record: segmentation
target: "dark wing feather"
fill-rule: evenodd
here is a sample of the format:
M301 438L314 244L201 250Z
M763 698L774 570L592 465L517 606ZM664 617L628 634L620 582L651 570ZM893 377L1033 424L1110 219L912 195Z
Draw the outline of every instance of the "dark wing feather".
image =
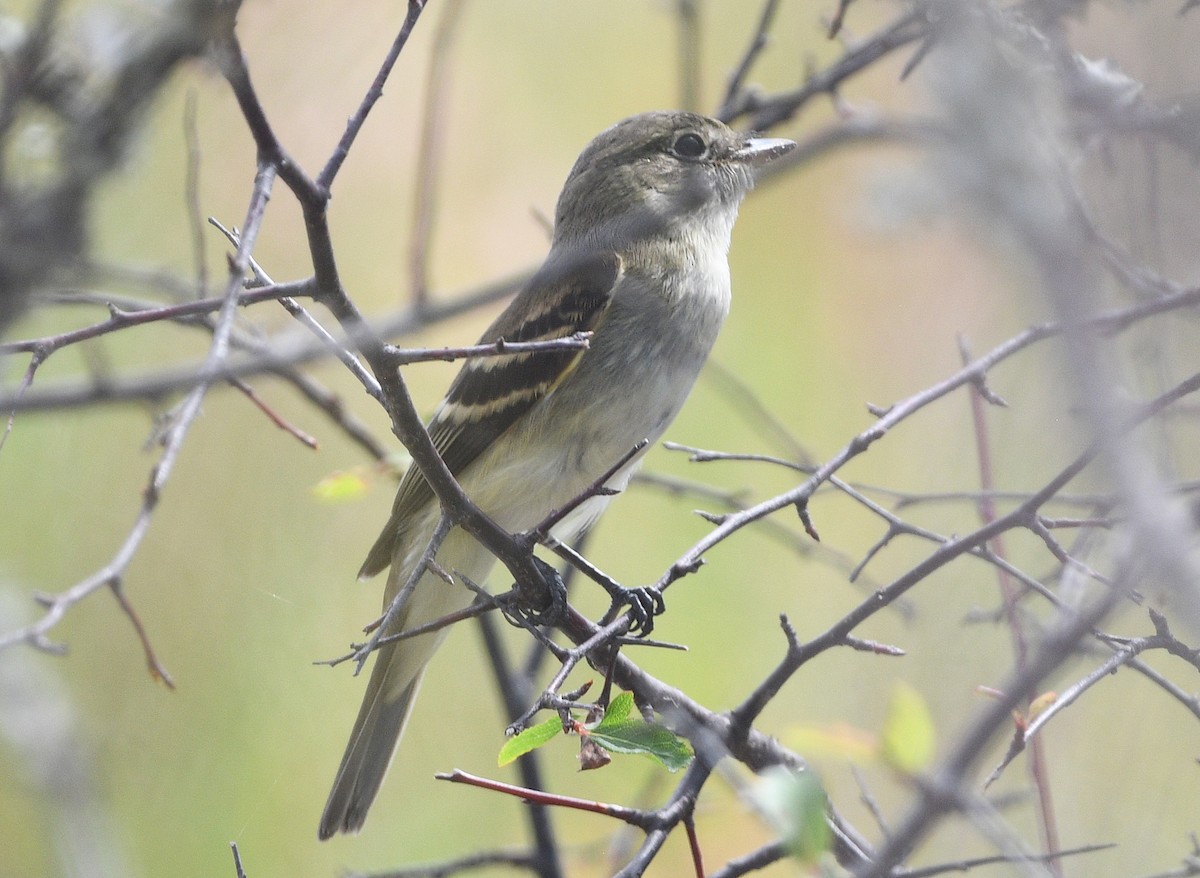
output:
M469 359L455 379L429 425L431 440L452 473L459 475L510 426L548 394L576 365L587 350L509 354ZM479 342L552 340L595 329L605 313L622 270L620 257L611 251L566 261L558 260L544 267L484 334ZM412 466L401 481L390 518L359 572L360 579L375 575L391 563L397 541L410 517L432 499L434 493L416 466Z

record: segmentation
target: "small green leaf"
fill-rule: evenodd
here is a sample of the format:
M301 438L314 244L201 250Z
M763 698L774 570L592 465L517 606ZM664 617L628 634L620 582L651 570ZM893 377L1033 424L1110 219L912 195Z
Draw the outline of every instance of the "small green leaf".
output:
M646 755L654 759L673 772L686 767L693 757L692 750L686 741L663 727L638 720L626 720L603 723L589 732L590 738L607 750L617 753Z
M933 720L926 704L919 692L905 683L898 683L893 691L883 729L881 745L881 754L885 763L906 774L915 774L930 764L934 756L935 740Z
M780 765L763 771L754 790L754 798L766 820L773 825L792 856L807 864L817 864L830 848L831 836L826 817L826 796L820 782L811 771L793 772Z
M313 494L319 499L326 502L344 502L356 500L362 497L368 489L368 483L361 469L332 472L316 484L312 489Z
M620 692L610 703L603 717L596 727L603 727L606 723L626 720L632 711L634 704L634 699L631 692Z
M694 754L687 742L660 725L647 723L634 713L634 698L631 692L622 692L611 701L603 717L597 723L587 726L585 732L594 743L613 753L646 755L659 762L672 772L687 766Z
M563 731L563 723L559 718L555 717L537 725L527 728L507 741L502 748L498 757L498 765L503 766L513 762L519 757L545 744Z

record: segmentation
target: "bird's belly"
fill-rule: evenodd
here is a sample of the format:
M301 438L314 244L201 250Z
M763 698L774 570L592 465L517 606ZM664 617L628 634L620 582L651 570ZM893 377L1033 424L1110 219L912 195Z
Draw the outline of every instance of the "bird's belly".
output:
M526 530L543 520L547 514L572 500L625 458L638 442L656 443L682 407L709 352L727 310L727 295L693 295L674 305L657 296L631 289L628 296L619 297L575 369L489 450L461 475L463 486L479 506L509 531ZM582 506L555 534L566 540L588 525L606 506L610 497L595 497ZM622 490L644 450L606 481L611 488Z
M506 529L517 532L535 526L552 511L568 503L624 459L640 441L656 442L676 415L698 371L698 366L685 374L644 371L627 377L619 387L591 381L565 383L540 404L537 414L515 425L504 455L486 453L462 477L463 487L476 503ZM594 497L578 509L554 534L566 541L590 524L602 511L612 497ZM608 486L621 491L649 445L606 481ZM588 388L587 399L580 399L584 387ZM513 447L527 453L511 454ZM522 490L511 490L514 484L523 486Z

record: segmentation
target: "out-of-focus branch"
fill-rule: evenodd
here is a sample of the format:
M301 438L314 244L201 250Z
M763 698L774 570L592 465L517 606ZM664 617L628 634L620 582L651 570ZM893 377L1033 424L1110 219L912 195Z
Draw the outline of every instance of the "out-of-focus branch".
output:
M1060 847L1047 758L1044 742L1041 738L1033 740L1030 748L1029 775L1037 795L1039 821L1044 849L1054 851ZM984 382L972 386L969 397L980 477L980 487L985 492L995 489L995 481L990 436L988 430L987 402L996 405L997 399ZM1003 607L1013 646L1014 667L1019 673L1025 669L1029 648L1029 636L1017 606L1019 595L1017 584L1002 566L997 566L996 573ZM977 507L980 520L985 524L995 521L997 510L989 498L980 499ZM1007 560L1007 549L1003 535L997 535L986 548L998 558ZM971 360L966 340L959 336L960 353L964 362ZM1057 860L1047 864L1053 875L1062 876ZM1063 564L1069 563L1064 553L1058 557ZM1032 527L1044 530L1039 519Z
M902 14L898 18L871 37L861 41L836 62L826 68L811 75L800 88L768 96L744 89L721 109L720 118L728 122L748 116L752 129L767 130L793 117L804 105L817 96L834 94L845 81L898 49L926 38L930 29L922 4L917 4L913 9Z
M35 393L17 391L0 400L0 409L12 412L46 410L92 405L97 403L160 399L173 393L184 392L200 384L277 372L327 356L327 345L297 339L288 344L256 345L257 351L251 356L214 365L203 363L198 366L157 370L141 377L113 380L80 382L41 390ZM521 352L548 352L586 348L589 339L585 333L560 339L531 342L499 342L481 345L433 348L383 348L380 357L397 365L502 355ZM186 314L204 313L211 309L198 302L137 312L113 311L109 320L81 330L12 343L37 354L42 361L51 353L85 338L101 335L131 325L164 320L183 320ZM273 299L301 294L308 288L304 282L241 294L245 297Z
M1075 616L1062 618L1057 627L1034 652L1026 669L1011 679L1002 687L1000 696L979 713L967 730L959 737L948 756L924 777L920 789L920 799L876 854L869 866L854 871L856 878L887 878L939 818L954 809L964 796L968 796L967 775L981 758L986 746L1004 726L1012 711L1034 694L1041 682L1073 653L1077 645L1111 610L1122 593L1114 589Z
M0 155L8 172L0 177L0 330L24 311L30 295L54 274L87 253L87 212L96 186L119 165L148 108L180 62L206 54L210 38L231 31L240 3L233 0L173 0L149 28L130 15L107 40L124 45L122 56L91 66L86 58L73 68L69 59L79 54L55 49L68 39L59 20L59 1L40 3L33 25L18 44L3 50L4 87L0 97L0 133L9 134L25 111L49 112L59 126L53 146L55 171L48 179L24 180L11 171L20 164ZM2 139L5 154L15 148L13 136Z
M190 427L198 414L203 400L215 378L197 383L174 410L171 423L163 435L163 452L158 462L152 469L135 522L125 540L107 565L66 591L43 601L46 611L40 619L25 627L0 636L0 649L22 642L42 648L52 648L45 636L74 605L102 587L109 587L137 630L151 675L172 687L171 678L159 661L139 618L124 595L123 576L144 538ZM244 277L275 177L271 166L262 164L256 177L244 225L245 230L238 252L231 258L224 300L217 316L209 352L203 368L206 375L216 371L228 356L233 323L237 310Z
M27 651L9 651L0 657L0 746L4 747L11 774L5 785L25 786L41 795L41 819L49 824L48 833L55 839L54 852L61 873L104 877L131 874L132 867L120 842L125 836L114 823L112 810L107 805L93 763L93 750L75 699L61 675L67 666L46 663L46 657ZM25 615L23 597L8 583L0 583L0 628L17 627Z
M747 78L753 66L768 42L768 35L779 5L779 0L764 0L762 10L750 40L740 60L729 78L725 94L717 114L718 118L729 120L739 115L739 108L754 98L745 93Z
M433 233L437 203L437 186L441 161L447 102L445 98L449 83L451 51L462 17L461 13L465 0L448 0L442 7L429 59L417 161L413 178L415 186L412 227L408 250L409 264L409 298L412 308L421 309L429 304L429 251Z

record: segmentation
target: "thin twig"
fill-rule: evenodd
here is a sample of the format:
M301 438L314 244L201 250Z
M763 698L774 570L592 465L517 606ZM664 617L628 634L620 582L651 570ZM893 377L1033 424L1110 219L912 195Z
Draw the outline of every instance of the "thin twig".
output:
M767 44L767 35L779 4L778 0L765 0L757 24L745 51L730 77L717 117L728 121L738 115L738 106L745 101L743 94L746 79L754 63Z
M574 797L557 795L504 783L480 777L458 770L452 772L435 774L435 778L453 783L464 784L516 797L528 802L600 814L643 828L653 823L655 819L643 810Z
M987 526L998 517L995 507L986 494L995 488L990 441L985 403L994 401L984 379L973 384L968 395L979 470L980 488L986 495L977 506L980 521ZM1029 773L1037 794L1039 823L1045 850L1058 850L1060 844L1044 745L1040 738L1035 740L1030 751ZM995 569L1014 652L1014 668L1019 673L1025 669L1029 648L1026 632L1017 608L1018 593L1005 569L997 565ZM1008 560L1003 534L997 534L987 546L997 558ZM971 359L967 339L959 335L959 352L965 366ZM1048 864L1054 875L1061 876L1060 865L1055 861Z
M1002 854L991 856L966 859L958 861L941 863L921 868L900 870L895 878L933 878L940 875L957 872L968 872L983 866L1018 862L1008 855ZM1078 856L1117 848L1115 843L1086 845L1068 849L1056 850L1050 853L1029 855L1026 859L1036 862L1055 864L1062 858Z
M355 113L349 118L343 135L315 182L321 190L328 191L373 106L382 95L384 86L426 5L426 0L409 0L406 17L381 66Z
M197 124L197 92L190 88L185 97L183 125L185 141L187 145L185 180L185 204L187 209L188 225L191 236L196 288L195 298L199 299L205 296L208 286L207 250L204 232L199 190L201 157Z
M536 858L526 850L494 850L481 852L435 864L368 873L350 872L345 873L345 878L447 878L478 869L493 867L506 867L514 869L522 869L538 873L538 864Z
M247 878L247 874L243 867L239 850L236 842L231 842L230 845L235 867L235 874L236 878Z
M202 402L212 384L212 380L198 384L175 410L173 422L166 432L162 455L151 471L140 508L130 532L109 563L99 571L49 600L44 615L28 626L0 636L0 649L21 642L47 649L46 633L60 621L71 607L101 587L111 588L137 630L152 674L171 686L170 678L160 664L138 619L126 597L120 593L124 572L132 561L148 530L163 490L172 472L190 427L199 413ZM204 365L204 372L215 372L228 355L233 322L238 307L243 275L263 217L275 175L271 165L261 165L255 179L240 247L232 259L223 303L217 318L212 340Z
M449 82L449 64L453 40L457 34L464 0L447 0L442 6L441 16L435 29L429 57L415 171L413 177L415 184L413 208L412 231L408 249L410 304L418 310L428 304L429 291L428 274L429 251L434 228L440 160L443 154L442 139Z
M423 554L406 581L393 597L382 616L375 625L372 637L355 652L355 674L360 673L371 653L380 647L382 638L394 633L391 629L395 620L408 601L412 593L433 563L443 542L453 527L451 520L444 512L439 518Z
M679 44L677 55L679 62L679 109L697 112L702 105L700 92L702 61L701 54L702 39L701 12L699 0L675 0L676 15Z

